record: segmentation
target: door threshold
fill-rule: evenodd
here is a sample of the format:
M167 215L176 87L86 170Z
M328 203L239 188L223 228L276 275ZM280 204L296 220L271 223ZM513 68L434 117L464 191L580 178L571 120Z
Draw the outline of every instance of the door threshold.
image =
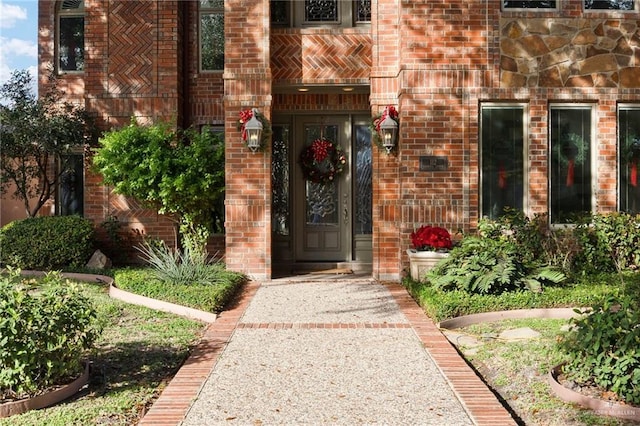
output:
M328 274L335 275L372 274L372 264L360 262L294 262L296 263L286 264L274 265L274 276L283 277L288 276L305 275L309 274L313 275Z

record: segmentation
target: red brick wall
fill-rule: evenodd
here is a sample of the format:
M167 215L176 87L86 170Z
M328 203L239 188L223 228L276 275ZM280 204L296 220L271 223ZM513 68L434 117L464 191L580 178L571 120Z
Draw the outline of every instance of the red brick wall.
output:
M374 276L384 279L397 279L409 262L404 252L409 246L409 232L424 223L448 227L451 232L475 230L479 213L479 109L483 101L527 102L529 112L528 213L545 213L548 207L548 115L551 102L587 102L596 106L598 172L597 207L602 212L616 209L616 103L639 101L639 88L600 87L596 88L540 87L544 82L512 86L501 79L501 19L560 18L584 18L581 0L559 1L560 11L500 12L500 1L474 0L438 2L403 0L373 0L371 26L340 29L269 29L269 2L238 0L225 1L226 71L203 73L198 70L198 2L166 1L124 2L100 0L87 0L87 69L83 76L67 75L61 79L68 96L84 101L89 109L97 113L104 127L128 122L129 116L174 119L181 125L224 124L227 144L226 163L226 246L228 266L261 278L271 275L270 182L270 152L251 153L243 144L236 126L239 110L257 107L269 118L272 112L294 112L338 108L379 114L387 104L396 106L401 114L398 153L388 156L374 149ZM115 211L130 223L144 222L144 229L169 236L168 222L147 213L133 202L119 200L99 185L99 179L89 175L85 211L98 222ZM273 86L291 84L370 84L370 95L272 95ZM41 71L53 58L53 7L50 1L40 0L40 45ZM419 157L426 155L448 156L449 167L447 171L429 172L419 171ZM592 12L588 17L601 19L609 16L636 25L639 14ZM133 43L123 43L120 36L132 37Z
M59 74L59 86L65 93L67 98L83 105L96 116L99 125L105 130L127 124L132 116L139 117L142 122L170 120L179 125L182 115L182 67L183 15L181 1L125 1L85 0L85 72L78 74ZM122 237L127 243L125 259L132 260L138 254L129 246L138 240L140 234L162 239L171 245L175 244L174 222L142 206L134 200L124 200L102 185L99 177L85 170L84 216L94 221L100 235L99 246L109 252L110 242L100 227L101 223L112 215L122 222ZM55 63L55 33L56 1L42 0L39 4L39 77L41 94L46 86L47 69Z
M225 119L226 159L225 173L226 177L225 225L226 235L226 262L230 269L242 271L256 278L270 277L271 265L271 230L270 219L271 197L270 166L271 157L269 151L252 153L241 140L241 134L236 127L241 109L258 108L267 118L271 118L271 83L269 39L269 3L240 0L225 1L225 39L224 106Z

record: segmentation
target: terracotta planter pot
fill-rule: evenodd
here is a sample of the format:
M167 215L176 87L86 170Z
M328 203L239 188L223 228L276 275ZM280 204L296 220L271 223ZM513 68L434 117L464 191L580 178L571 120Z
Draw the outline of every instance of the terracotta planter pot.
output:
M636 420L640 419L640 407L626 405L587 396L567 388L560 384L558 380L563 364L559 364L551 369L548 377L551 388L555 395L564 401L578 404L584 407L592 410L599 415L603 415L630 420Z
M449 256L448 252L418 251L408 248L407 253L409 257L410 265L410 274L412 279L416 281L422 281L426 273L436 265L440 261Z

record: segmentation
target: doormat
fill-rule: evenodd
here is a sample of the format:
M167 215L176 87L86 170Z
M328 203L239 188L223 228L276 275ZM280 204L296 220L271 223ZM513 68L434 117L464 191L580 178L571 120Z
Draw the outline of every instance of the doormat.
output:
M319 274L353 274L353 270L349 268L336 268L332 269L315 271L310 272L310 274L318 275Z

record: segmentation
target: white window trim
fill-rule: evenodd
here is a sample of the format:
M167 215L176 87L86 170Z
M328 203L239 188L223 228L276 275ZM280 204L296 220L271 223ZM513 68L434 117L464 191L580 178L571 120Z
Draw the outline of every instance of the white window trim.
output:
M531 167L531 163L529 159L529 104L525 102L482 102L480 106L479 115L479 152L478 150L479 180L478 184L479 192L479 213L482 214L483 210L483 196L482 198L483 189L482 185L483 179L483 171L482 156L483 142L482 138L483 130L482 111L486 109L522 108L523 120L523 150L522 154L523 158L523 192L522 209L525 215L529 216L530 212L529 197L529 178Z
M551 111L554 109L574 109L579 110L590 109L591 113L591 118L590 141L591 139L590 151L591 183L590 181L591 189L591 213L596 213L598 209L597 206L597 193L598 171L597 151L598 147L596 136L597 123L596 104L590 103L550 103L548 113L547 157L547 177L548 183L547 187L548 219L550 224L554 227L572 226L574 224L568 223L553 223L551 204L551 189L552 185L551 176L551 136L553 125L551 122Z

